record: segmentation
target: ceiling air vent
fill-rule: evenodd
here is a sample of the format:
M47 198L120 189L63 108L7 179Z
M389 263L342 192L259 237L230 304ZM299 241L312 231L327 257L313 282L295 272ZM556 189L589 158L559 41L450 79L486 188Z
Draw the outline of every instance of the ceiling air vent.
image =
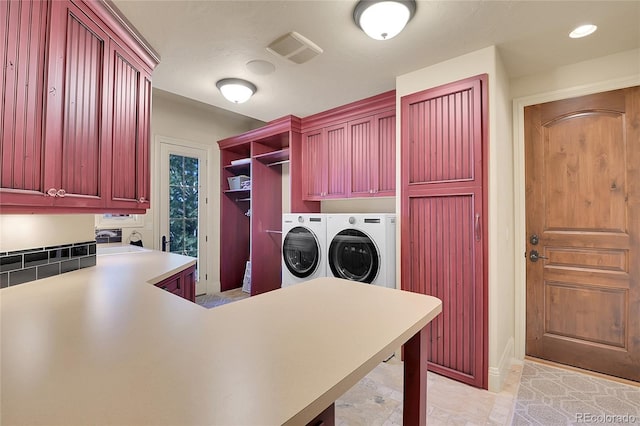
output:
M280 37L271 43L267 48L268 51L272 53L283 57L297 64L301 64L306 62L323 52L323 51L320 47L297 32L291 32Z

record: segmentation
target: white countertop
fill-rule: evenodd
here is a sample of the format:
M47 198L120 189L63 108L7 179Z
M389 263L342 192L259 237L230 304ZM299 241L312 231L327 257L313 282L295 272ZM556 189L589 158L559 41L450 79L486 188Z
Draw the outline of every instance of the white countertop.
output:
M79 425L83 424L154 425L249 425L306 424L442 311L440 301L433 297L330 278L322 278L208 310L145 283L156 282L186 267L185 257L153 252L98 257L99 266L1 290L1 424Z

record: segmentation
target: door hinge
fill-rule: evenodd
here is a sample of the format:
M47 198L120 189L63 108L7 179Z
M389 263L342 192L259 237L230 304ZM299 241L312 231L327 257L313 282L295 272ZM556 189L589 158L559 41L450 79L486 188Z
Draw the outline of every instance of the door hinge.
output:
M205 281L208 281L208 274L205 273Z
M205 242L208 242L208 236L205 236Z

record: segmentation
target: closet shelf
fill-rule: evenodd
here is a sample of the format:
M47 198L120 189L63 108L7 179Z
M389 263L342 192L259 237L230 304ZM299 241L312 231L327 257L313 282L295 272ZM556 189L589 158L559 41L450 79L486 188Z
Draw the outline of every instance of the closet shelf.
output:
M289 148L287 147L280 150L270 152L256 155L253 158L268 166L283 164L289 161Z

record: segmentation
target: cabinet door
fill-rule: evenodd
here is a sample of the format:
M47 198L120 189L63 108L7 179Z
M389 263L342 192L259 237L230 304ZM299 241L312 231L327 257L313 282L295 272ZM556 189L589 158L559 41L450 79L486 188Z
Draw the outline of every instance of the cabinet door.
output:
M110 137L112 141L111 170L111 197L108 207L121 208L144 209L149 208L149 126L151 85L150 74L129 54L127 50L116 43L111 42L111 87L109 97L111 116L111 132Z
M317 200L322 198L326 192L326 158L327 152L324 140L325 136L325 132L321 129L316 131L306 133L302 135L302 161L304 196L304 200Z
M195 302L196 292L195 285L196 287L196 267L192 266L183 272L184 282L184 293L183 297L188 300Z
M327 128L325 131L326 135L325 139L326 151L326 161L324 165L326 176L327 187L323 198L346 198L348 193L347 189L348 163L349 153L347 147L347 123Z
M375 115L374 120L377 159L373 164L375 168L373 175L372 190L374 196L394 196L396 184L396 127L395 110Z
M181 297L184 297L184 271L175 274L163 280L155 285L155 286Z
M0 179L1 186L0 195L2 205L42 206L51 204L52 199L45 196L47 188L43 184L42 166L43 138L43 118L44 98L46 91L46 65L47 31L51 8L51 1L35 1L0 1L0 20L3 24L0 34L0 57L3 61L0 71L0 150L1 154Z
M373 116L349 122L347 125L348 133L348 144L350 152L349 193L349 197L367 197L373 195L373 183L377 176L377 164L378 156L374 117Z
M55 1L52 15L49 94L46 113L45 188L57 190L54 205L73 207L104 207L110 171L109 160L110 145L108 141L106 125L108 118L104 100L108 87L108 36L91 18L70 1Z

